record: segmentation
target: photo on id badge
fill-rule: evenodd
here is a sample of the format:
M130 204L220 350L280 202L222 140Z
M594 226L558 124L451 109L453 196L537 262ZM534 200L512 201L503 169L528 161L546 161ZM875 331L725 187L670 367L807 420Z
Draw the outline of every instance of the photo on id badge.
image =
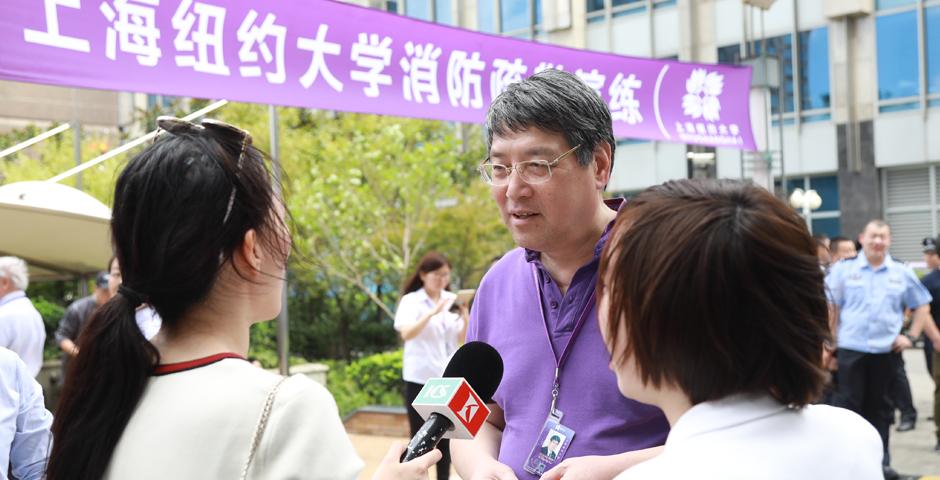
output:
M525 464L525 471L539 476L562 461L574 435L574 431L562 425L555 418L550 418L546 422Z

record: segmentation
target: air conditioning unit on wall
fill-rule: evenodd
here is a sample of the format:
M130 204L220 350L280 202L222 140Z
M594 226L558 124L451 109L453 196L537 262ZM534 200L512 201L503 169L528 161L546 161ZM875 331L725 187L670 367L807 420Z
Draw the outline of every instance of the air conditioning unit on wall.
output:
M874 11L874 0L824 0L824 12L827 17L831 19L846 17L865 16L872 14Z
M761 9L766 10L770 9L773 4L774 4L776 0L743 0L743 3L747 5L751 5Z

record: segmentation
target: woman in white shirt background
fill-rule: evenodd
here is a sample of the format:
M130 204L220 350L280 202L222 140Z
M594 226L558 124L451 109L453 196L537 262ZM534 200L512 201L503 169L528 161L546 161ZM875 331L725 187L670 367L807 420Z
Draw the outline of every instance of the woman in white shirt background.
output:
M78 339L80 352L72 363L52 427L54 438L46 480L96 479L175 480L200 479L322 479L356 480L363 465L346 435L334 399L324 387L301 375L284 378L255 367L247 361L251 325L275 318L280 311L291 239L281 191L266 166L266 155L251 145L251 136L239 128L206 119L200 125L161 116L156 141L132 159L117 178L111 224L112 242L123 279L116 296L98 309ZM404 445L390 448L374 479L427 479L427 470L442 454L433 451L408 463L398 463ZM135 320L138 306L150 304L162 318L160 332L148 342Z
M399 332L404 343L403 362L403 379L405 383L405 404L408 410L411 435L415 434L424 422L411 405L428 379L441 376L451 356L465 339L469 316L467 305L458 305L459 314L450 311L457 297L454 293L447 291L450 281L451 266L446 257L436 252L429 252L422 257L413 273L405 280L395 317L394 328ZM449 478L450 460L448 440L443 440L438 446L444 457L437 465L437 479L445 480Z
M632 198L621 211L600 262L598 318L623 395L661 407L672 427L661 454L622 473L617 480L686 478L788 480L792 479L881 480L882 446L875 429L861 417L845 409L813 404L820 396L826 377L822 364L824 344L831 339L823 277L816 258L816 246L801 216L767 191L753 184L734 181L683 180L652 187Z

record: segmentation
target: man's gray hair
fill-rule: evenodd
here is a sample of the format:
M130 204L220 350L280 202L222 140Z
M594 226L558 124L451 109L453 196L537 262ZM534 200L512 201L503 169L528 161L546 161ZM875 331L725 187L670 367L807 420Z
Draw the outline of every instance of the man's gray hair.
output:
M597 93L576 76L570 73L550 68L534 75L520 82L509 85L492 103L487 114L484 130L487 152L491 148L493 136L505 136L509 132L515 133L534 127L549 132L562 134L571 147L580 146L577 153L579 165L588 165L592 161L594 148L601 142L609 143L611 151L611 169L616 142L613 135L611 114L607 105Z
M29 283L29 278L27 264L21 258L10 256L0 257L0 278L9 278L15 289L20 290L26 290Z

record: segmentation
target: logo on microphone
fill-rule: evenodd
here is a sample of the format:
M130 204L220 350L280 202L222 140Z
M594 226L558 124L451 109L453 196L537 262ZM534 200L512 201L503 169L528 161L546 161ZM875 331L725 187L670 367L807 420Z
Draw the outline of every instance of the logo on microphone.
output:
M463 406L457 413L457 414L466 424L470 424L476 412L479 410L480 406L479 402L476 401L473 395L468 395L467 399Z

